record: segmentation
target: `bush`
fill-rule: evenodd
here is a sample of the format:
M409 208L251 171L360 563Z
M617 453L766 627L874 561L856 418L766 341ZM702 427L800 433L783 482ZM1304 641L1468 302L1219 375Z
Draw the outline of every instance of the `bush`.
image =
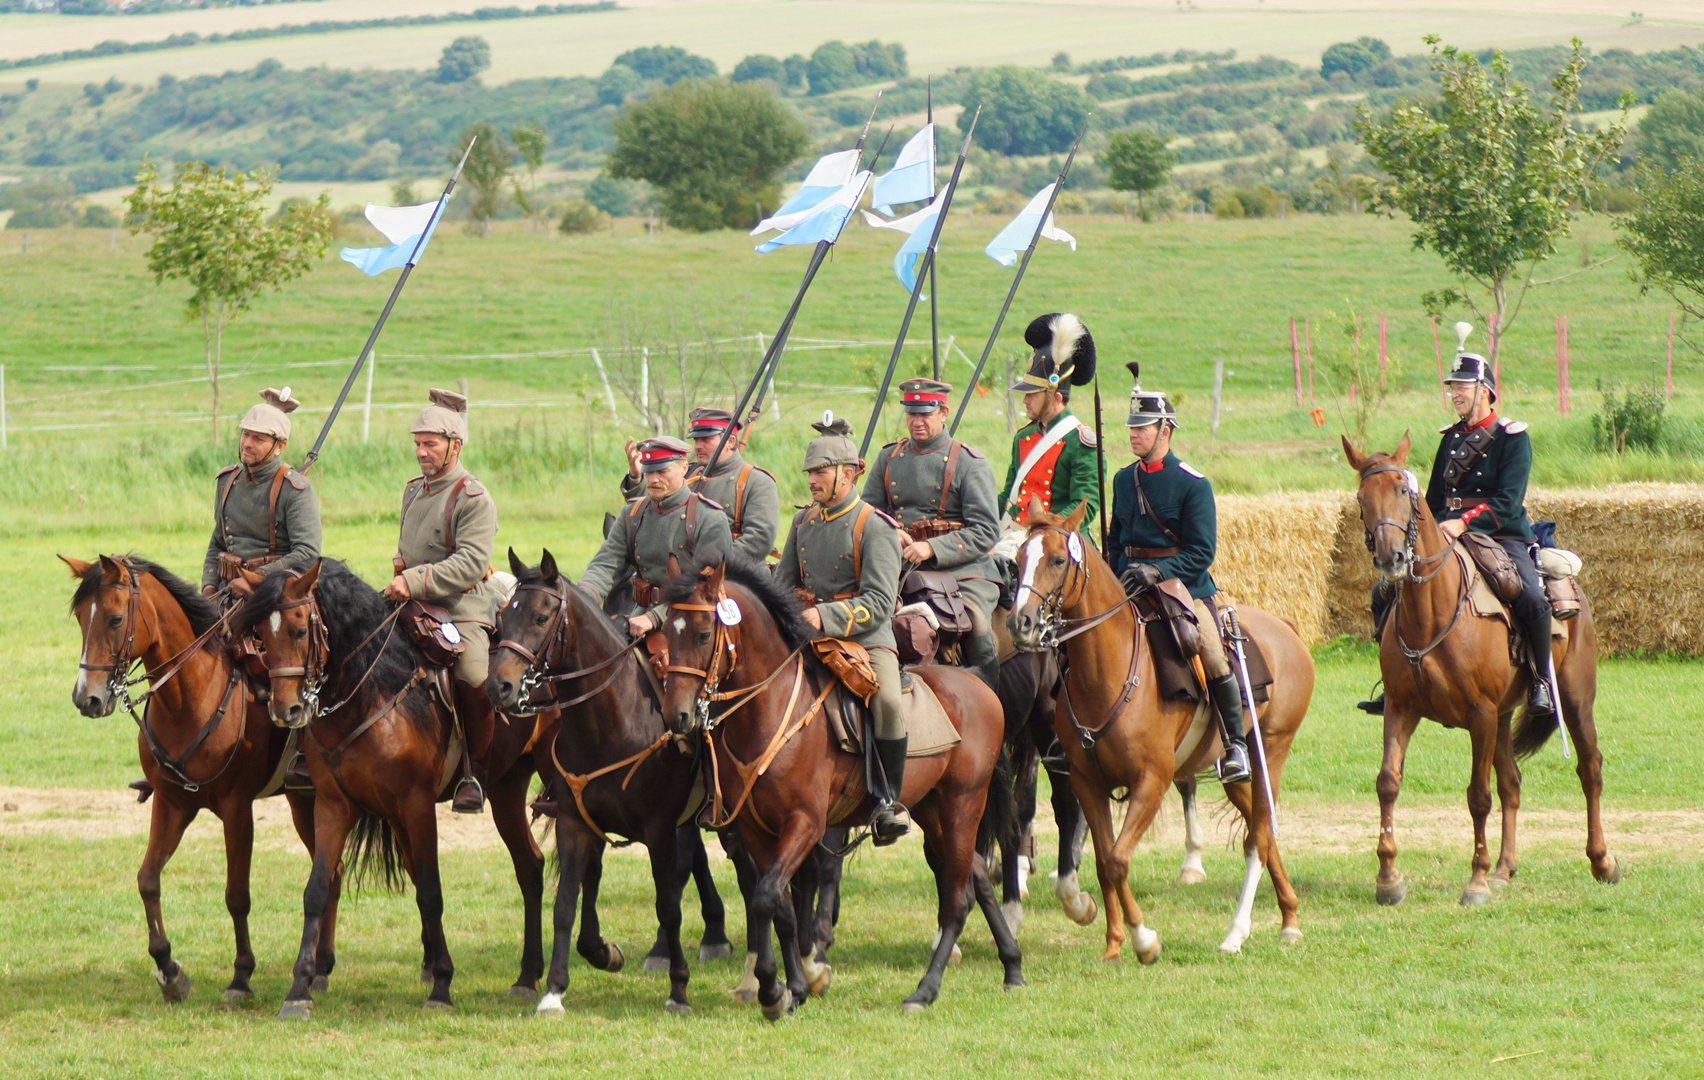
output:
M786 73L783 61L775 57L764 54L753 54L742 59L732 72L731 82L745 82L768 79L780 85L786 80Z
M597 83L597 93L600 103L610 105L622 105L628 96L644 88L644 80L635 69L620 63L615 63L600 76Z
M588 234L607 227L611 216L584 200L570 200L563 211L557 230L566 235Z
M120 223L118 215L110 208L104 205L90 204L83 209L79 223L80 227L110 229L118 227Z
M617 57L613 63L632 69L644 80L662 81L665 85L672 85L685 79L714 77L718 72L716 64L708 58L690 53L679 46L650 46L628 50Z
M1591 418L1594 447L1600 452L1620 454L1631 448L1655 449L1663 441L1666 403L1662 389L1655 385L1631 387L1618 399L1613 387L1605 387L1600 380L1598 386L1603 398L1600 412Z
M473 78L490 66L490 46L484 39L477 36L463 36L456 39L442 51L435 81L444 84L464 82Z
M1330 79L1339 71L1352 80L1376 67L1391 57L1390 48L1382 40L1368 36L1364 36L1354 41L1331 45L1323 52L1320 70L1321 77Z
M959 131L967 131L979 105L982 110L975 135L982 148L998 153L1027 156L1068 150L1093 108L1093 102L1076 86L1055 80L1039 71L1009 64L979 71L966 86L962 98L964 108L957 122Z
M6 229L47 228L55 228L72 223L72 211L58 203L23 203L16 207L6 225Z
M1273 188L1267 185L1242 186L1229 189L1227 197L1236 200L1243 213L1229 216L1264 217L1277 217L1281 213L1284 200Z
M588 184L585 194L585 202L613 217L626 217L632 213L634 201L634 187L632 183L600 175Z
M1213 200L1213 213L1216 218L1225 219L1240 219L1245 217L1245 209L1241 201L1236 195L1226 192L1221 194Z

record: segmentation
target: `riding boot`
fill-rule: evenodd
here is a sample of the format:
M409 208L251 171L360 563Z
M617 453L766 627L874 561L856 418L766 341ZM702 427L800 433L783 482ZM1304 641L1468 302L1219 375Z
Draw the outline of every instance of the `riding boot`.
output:
M981 635L965 635L962 645L963 667L973 671L993 690L998 693L999 666L998 651L993 634L989 632Z
M875 768L871 770L872 783L871 794L875 804L870 821L874 845L881 846L890 845L909 832L909 825L897 815L895 808L901 794L906 760L908 737L903 736L897 739L871 739L874 748Z
M1530 715L1539 716L1552 715L1555 711L1555 691L1550 682L1551 617L1547 608L1542 616L1527 623L1523 628L1529 651L1529 671L1531 675L1527 710Z
M1246 741L1242 729L1243 704L1240 689L1234 675L1228 674L1208 681L1207 687L1223 732L1224 752L1218 764L1219 779L1226 784L1249 781L1250 771Z
M483 687L466 684L458 679L452 680L455 690L456 705L463 726L467 771L456 790L451 807L453 812L467 814L483 813L485 797L484 785L487 780L487 757L494 732L495 711Z
M1356 707L1362 711L1375 716L1383 716L1385 709L1386 697L1385 693L1381 691L1372 698L1358 702Z

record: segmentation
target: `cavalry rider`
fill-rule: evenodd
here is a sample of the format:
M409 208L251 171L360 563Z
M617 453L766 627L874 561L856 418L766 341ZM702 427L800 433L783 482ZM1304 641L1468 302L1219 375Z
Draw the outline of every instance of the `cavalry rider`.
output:
M1444 382L1458 420L1439 429L1442 437L1424 497L1443 534L1453 543L1468 529L1490 536L1508 553L1521 578L1522 590L1511 606L1514 621L1526 638L1530 675L1528 710L1535 715L1553 714L1555 707L1549 676L1552 613L1530 551L1535 538L1523 505L1533 456L1526 423L1499 416L1494 409L1498 395L1489 362L1478 354L1461 352ZM1393 595L1380 585L1373 592L1374 625L1381 627ZM1382 715L1385 699L1383 694L1358 706L1373 715Z
M1010 389L1023 393L1023 407L1030 423L1016 432L1004 492L1006 516L1018 526L1027 526L1031 499L1039 499L1044 509L1060 515L1069 514L1082 499L1089 499L1083 527L1085 537L1091 535L1100 504L1099 448L1092 428L1071 414L1068 406L1071 386L1084 384L1093 377L1096 355L1093 341L1079 317L1068 313L1051 313L1034 319L1023 336L1034 351L1029 369Z
M813 504L794 515L775 574L777 582L815 600L803 613L804 622L825 635L859 644L868 652L877 687L871 702L874 738L866 740L873 811L870 824L875 845L891 844L910 830L894 809L901 792L908 740L904 723L897 644L891 627L902 560L898 522L860 498L855 484L863 467L847 421L826 418L813 426L820 434L807 445L803 465Z
M660 600L660 588L669 581L668 558L672 553L680 564L715 561L732 548L730 527L723 507L686 484L688 444L673 437L661 436L638 443L635 448L646 494L627 503L578 583L601 605L623 577L630 577L635 608L626 620L630 637L639 638L657 632L668 609Z
M468 771L453 794L452 811L477 814L483 811L487 758L494 732L495 713L484 688L488 667L490 631L499 602L497 592L487 579L498 523L494 500L487 489L464 469L459 458L468 436L465 396L440 389L429 390L429 404L421 410L411 428L421 474L408 483L403 494L398 545L393 561L395 576L382 592L391 601L421 600L447 608L464 647L453 668L456 704L466 739Z
M686 468L686 484L723 508L730 526L732 550L760 566L772 555L779 528L779 496L775 478L766 470L742 459L744 429L727 410L699 407L690 411L688 437L692 442L693 462ZM621 483L622 498L632 500L645 492L636 442L628 440L629 473ZM722 442L722 450L713 466L708 460Z
M883 446L865 481L861 499L898 519L903 529L900 538L905 569L916 567L952 572L971 610L973 629L963 643L963 663L995 688L1000 666L990 618L1000 595L1000 579L989 552L999 537L998 501L993 472L982 453L946 435L951 384L922 378L902 382L899 390L910 437Z
M1216 506L1210 481L1200 472L1178 458L1171 448L1171 434L1179 425L1174 407L1163 391L1145 391L1139 386L1138 363L1126 364L1138 382L1132 392L1127 420L1130 447L1137 460L1114 475L1112 514L1109 530L1110 561L1130 596L1167 579L1177 578L1188 590L1200 629L1201 661L1207 680L1206 688L1224 735L1224 753L1217 767L1222 783L1246 782L1250 776L1246 739L1242 727L1243 705L1240 689L1229 666L1210 599L1218 590L1209 573L1216 554Z
M240 571L246 569L266 574L307 569L320 557L321 528L316 496L306 477L283 462L282 457L291 433L290 413L300 406L287 387L261 391L262 404L252 406L240 421L239 464L229 466L217 473L214 506L214 525L204 561L200 590L211 597L223 584L231 597L242 598L253 592Z

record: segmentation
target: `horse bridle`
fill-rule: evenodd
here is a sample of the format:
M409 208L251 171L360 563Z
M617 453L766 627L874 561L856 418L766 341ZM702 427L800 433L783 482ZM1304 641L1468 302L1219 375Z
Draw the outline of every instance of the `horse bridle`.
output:
M1372 476L1393 471L1402 474L1409 499L1411 514L1406 524L1389 517L1378 518L1369 527L1362 513L1365 545L1370 554L1376 551L1376 532L1382 527L1399 529L1405 534L1403 551L1407 579L1418 584L1428 581L1442 570L1441 562L1451 549L1447 547L1431 556L1415 556L1420 520L1418 484L1409 470L1395 464L1385 463L1368 468L1359 475L1363 482ZM1416 575L1416 567L1438 563L1439 567L1424 575Z
M567 672L553 673L549 670L553 657L559 660L567 642L568 581L560 578L555 588L535 581L516 586L516 592L540 592L555 599L556 604L537 653L507 636L499 638L496 650L510 650L527 662L518 690L519 706L503 711L510 716L533 716L548 710L561 710L591 699L604 691L620 673L616 664L642 643L643 639L637 639L604 660L590 666ZM594 688L565 701L557 699L555 685L592 675L607 668L611 669L609 675ZM531 697L542 685L549 688L550 696L546 702L532 702Z
M280 679L297 678L303 680L299 696L303 706L303 727L319 713L319 697L324 685L325 666L329 650L326 628L314 593L311 589L306 596L293 600L282 601L275 606L274 611L281 612L308 605L308 645L307 654L304 665L269 666L267 670L270 691L273 683ZM326 710L328 714L344 703Z
M711 711L712 704L743 695L749 701L751 694L744 690L727 693L719 691L720 679L737 667L739 644L738 639L720 616L719 603L701 603L673 602L669 610L711 613L713 625L710 659L706 670L671 663L665 666L666 675L683 674L698 677L702 682L696 697L694 719L697 728L707 734L731 714L732 708L713 718ZM784 666L785 662L755 689L765 687ZM727 658L726 672L721 664L725 654Z
M1056 532L1066 537L1067 569L1057 586L1039 601L1037 611L1039 649L1054 649L1071 639L1093 629L1108 620L1122 608L1134 604L1128 596L1106 610L1091 616L1072 618L1065 616L1065 609L1081 600L1088 586L1089 571L1070 541L1074 534L1056 526L1040 525L1034 528L1041 532ZM1074 583L1076 596L1066 598Z
M129 688L141 679L128 676L137 661L134 652L134 639L140 616L140 597L139 572L126 557L120 556L113 560L125 569L130 579L128 583L111 583L103 581L99 587L121 590L127 594L125 621L125 635L123 647L116 653L111 664L92 664L80 660L79 669L83 671L107 671L106 691L134 714L134 703L129 696Z

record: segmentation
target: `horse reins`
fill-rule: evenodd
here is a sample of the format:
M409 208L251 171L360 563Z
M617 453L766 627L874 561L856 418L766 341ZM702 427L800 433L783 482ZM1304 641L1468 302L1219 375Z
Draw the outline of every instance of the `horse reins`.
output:
M1403 474L1411 512L1407 525L1392 518L1379 518L1368 527L1363 516L1366 546L1370 553L1375 551L1375 533L1381 527L1397 528L1404 532L1404 560L1406 567L1402 584L1425 584L1437 576L1447 564L1444 559L1453 552L1461 566L1459 594L1453 614L1443 628L1423 648L1415 649L1403 642L1400 626L1402 587L1396 589L1390 619L1394 638L1401 651L1417 672L1424 657L1437 648L1455 628L1468 602L1470 594L1469 568L1453 542L1435 554L1428 556L1415 556L1420 520L1418 485L1407 470L1395 464L1383 463L1360 472L1361 481L1382 473L1395 472ZM1416 575L1416 566L1435 563L1439 565L1429 573Z

